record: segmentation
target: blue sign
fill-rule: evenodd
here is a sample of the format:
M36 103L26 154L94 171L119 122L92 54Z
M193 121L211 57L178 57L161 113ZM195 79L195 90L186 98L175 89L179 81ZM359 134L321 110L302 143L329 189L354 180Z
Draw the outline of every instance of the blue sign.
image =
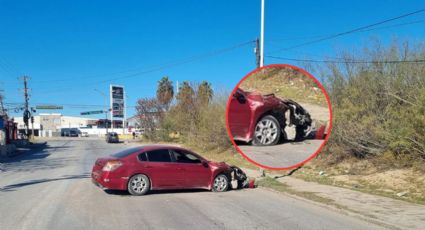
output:
M4 129L4 121L2 117L0 117L0 129Z

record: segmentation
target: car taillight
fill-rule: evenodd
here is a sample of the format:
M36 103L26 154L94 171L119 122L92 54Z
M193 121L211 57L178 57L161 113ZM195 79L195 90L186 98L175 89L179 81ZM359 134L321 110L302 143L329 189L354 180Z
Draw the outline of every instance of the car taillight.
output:
M122 165L122 162L118 161L108 161L104 166L102 170L103 171L112 171L116 169Z

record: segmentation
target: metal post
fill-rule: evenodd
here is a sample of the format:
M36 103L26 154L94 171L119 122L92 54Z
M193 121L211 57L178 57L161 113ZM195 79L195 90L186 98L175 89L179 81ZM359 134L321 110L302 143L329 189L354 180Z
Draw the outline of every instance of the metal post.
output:
M260 40L260 67L263 67L264 63L264 16L265 0L261 0L261 23Z
M125 134L125 130L126 114L126 96L124 88L123 89L123 122L122 120L123 124L122 122L123 130L123 135Z
M32 139L34 140L35 139L34 126L34 118L32 115L31 118L32 132L31 131L32 135Z
M106 94L97 89L93 89L97 92L103 96L105 100L105 112L104 110L105 116L105 125L106 133L108 133L108 114L109 112L107 100L108 99Z
M112 85L110 85L110 109L111 125L111 131L112 133L114 128L113 119L113 106L112 91Z

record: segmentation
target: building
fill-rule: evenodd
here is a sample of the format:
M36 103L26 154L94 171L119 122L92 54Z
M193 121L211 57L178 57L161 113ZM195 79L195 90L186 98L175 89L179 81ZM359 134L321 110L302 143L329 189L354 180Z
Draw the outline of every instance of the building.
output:
M91 127L92 125L97 123L97 119L84 118L80 117L69 116L65 116L59 113L40 113L39 115L35 115L33 125L30 121L29 125L30 133L34 130L34 136L59 136L62 129L79 128L84 127ZM13 120L18 123L18 129L19 133L25 133L26 128L22 117L17 117Z

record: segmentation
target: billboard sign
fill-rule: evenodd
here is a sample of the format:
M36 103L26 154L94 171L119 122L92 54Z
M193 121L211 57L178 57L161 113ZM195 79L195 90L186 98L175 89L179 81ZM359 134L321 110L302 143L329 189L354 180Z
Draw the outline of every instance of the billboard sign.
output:
M124 97L124 87L121 86L111 85L110 88L111 101L112 115L115 118L124 118L124 110L125 106Z

